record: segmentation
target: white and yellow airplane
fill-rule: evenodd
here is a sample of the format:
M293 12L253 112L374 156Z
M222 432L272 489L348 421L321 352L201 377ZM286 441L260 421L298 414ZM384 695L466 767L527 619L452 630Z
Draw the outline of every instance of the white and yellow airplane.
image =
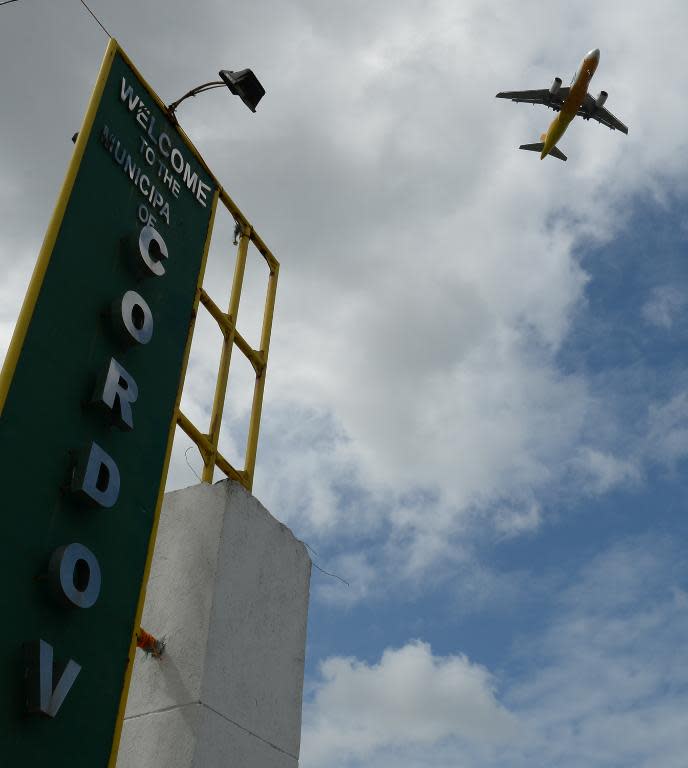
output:
M589 84L598 66L600 55L599 49L595 49L586 54L573 78L569 87L562 87L562 78L556 77L549 89L504 92L498 93L495 97L510 99L515 102L522 102L534 104L542 104L553 109L557 114L546 132L542 134L538 143L520 145L520 149L540 152L541 160L549 154L565 162L568 158L555 146L577 114L586 120L593 119L613 130L619 130L627 135L629 129L603 106L608 96L607 92L601 91L595 99L587 92Z

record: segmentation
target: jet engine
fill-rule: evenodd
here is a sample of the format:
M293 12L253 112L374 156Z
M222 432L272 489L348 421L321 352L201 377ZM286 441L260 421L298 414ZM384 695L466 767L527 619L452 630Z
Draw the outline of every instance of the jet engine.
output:
M608 93L604 91L601 91L595 100L595 104L596 108L602 107L606 101L608 97Z
M556 76L549 90L550 95L555 95L559 90L562 84L562 79Z

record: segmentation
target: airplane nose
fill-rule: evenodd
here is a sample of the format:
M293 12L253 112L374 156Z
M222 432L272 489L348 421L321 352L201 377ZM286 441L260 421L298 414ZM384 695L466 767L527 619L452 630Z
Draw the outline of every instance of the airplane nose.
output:
M597 62L599 62L600 54L600 48L592 50L587 54L586 58L591 58L595 60Z

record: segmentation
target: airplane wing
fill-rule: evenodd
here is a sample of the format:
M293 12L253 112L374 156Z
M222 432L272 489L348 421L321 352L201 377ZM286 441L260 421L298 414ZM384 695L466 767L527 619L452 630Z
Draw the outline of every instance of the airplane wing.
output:
M577 114L585 119L593 119L608 127L613 130L618 130L628 135L628 127L619 120L610 112L604 107L597 107L594 97L587 93L582 105Z
M509 99L515 102L519 102L543 105L558 111L568 95L569 91L569 87L561 87L553 94L547 89L501 92L495 95L499 98Z

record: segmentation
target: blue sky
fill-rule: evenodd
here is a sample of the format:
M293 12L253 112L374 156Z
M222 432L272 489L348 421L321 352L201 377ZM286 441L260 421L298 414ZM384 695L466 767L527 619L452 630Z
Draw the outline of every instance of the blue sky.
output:
M494 672L499 700L519 715L522 690L544 676L561 676L558 698L582 696L574 681L576 670L558 645L563 625L590 622L590 629L570 638L574 653L592 665L596 656L594 625L619 634L603 651L624 659L621 675L657 675L640 696L620 696L587 709L583 717L639 719L666 716L662 709L686 698L682 633L686 625L688 565L683 548L687 535L685 455L649 460L638 477L605 493L581 495L558 484L546 494L553 518L528 535L496 540L488 534L477 538L475 558L494 580L477 606L473 584L461 584L466 573L453 573L432 588L411 595L392 581L384 587L384 596L348 610L326 605L314 609L310 624L309 676L323 684L317 669L324 655L352 656L375 671L380 662L379 645L401 649L413 638L429 644L436 658L460 654ZM558 357L558 366L572 374L586 373L621 426L613 447L622 454L635 451L647 441L649 411L657 400L670 401L684 391L686 371L680 360L686 325L685 294L685 214L678 196L664 205L641 198L633 208L631 227L605 245L580 248L577 255L590 277L582 301ZM611 736L603 754L586 742L584 724L573 743L582 752L556 756L556 765L681 765L685 738L679 731L670 736L664 757L659 752L659 739L627 753ZM380 764L426 765L409 743L404 756L379 757ZM462 749L444 746L428 764L461 764ZM526 759L545 765L557 752L548 742ZM684 404L672 424L685 433L687 411ZM652 626L637 628L652 610L659 614ZM522 755L511 754L509 765L521 765ZM664 657L664 671L656 671L657 657ZM329 577L314 571L315 585ZM600 680L584 691L592 697ZM580 721L577 716L566 725L573 730ZM348 765L366 764L354 758Z
M312 549L314 562L351 584L313 570L301 761L303 768L554 766L683 768L688 745L686 635L688 611L684 469L688 451L688 372L682 354L688 328L686 103L678 96L688 64L688 11L677 0L561 3L407 2L251 2L227 6L212 2L196 5L155 2L92 5L163 98L169 101L219 68L253 67L268 91L255 116L216 92L183 105L182 126L282 263L254 493ZM23 82L2 78L2 103L15 105L0 121L0 200L5 211L0 243L6 277L0 288L0 340L6 346L105 43L104 35L77 3L42 5L26 1L0 8L0 66L24 72ZM546 130L551 112L494 99L500 90L548 87L557 74L567 83L585 52L599 46L602 56L590 90L610 92L606 106L630 127L628 137L576 120L560 142L567 164L516 150ZM200 319L182 408L199 424L208 418L219 348L217 331ZM239 368L231 379L221 449L239 462L250 399L250 370ZM232 222L220 221L206 284L220 304L232 268L226 257ZM250 265L239 323L248 339L257 334L262 274ZM181 435L175 444L169 488L194 484L200 460ZM48 97L55 105L47 131L41 104Z
M309 539L319 554L313 560L351 581L351 588L314 570L307 673L305 765L313 742L317 766L339 758L341 765L485 765L503 764L504 754L491 740L462 739L459 727L434 738L405 739L394 730L362 750L320 747L330 736L322 713L333 707L341 719L348 710L342 702L339 710L329 697L339 693L354 710L366 687L356 674L368 674L370 685L384 685L384 653L402 655L423 642L426 656L441 666L463 656L492 674L495 711L485 713L488 719L499 715L499 705L535 729L537 747L510 746L510 765L682 765L685 721L680 712L686 696L681 635L685 628L687 563L681 547L685 540L686 370L680 359L686 324L683 196L673 193L661 203L644 193L629 201L623 228L600 244L585 238L571 253L587 278L551 364L559 376L585 383L588 408L531 503L538 508L537 524L515 529L481 525L486 510L476 510L456 559L444 552L425 564L420 582L410 582L403 566L389 554L390 526L374 525L354 534L347 529ZM385 505L346 475L336 481L336 507L343 516L364 504L384 516ZM613 728L632 729L672 714L678 719L673 729L655 724L637 745L622 746ZM438 505L438 493L416 491L408 501L431 515ZM325 419L317 428L325 446L338 440ZM355 744L365 726L354 718L348 736ZM351 660L335 674L327 671L332 657ZM540 705L562 713L550 723L537 709ZM639 692L622 686L645 674ZM347 537L356 543L345 557L338 556ZM593 722L609 725L605 738L594 732ZM556 411L549 415L554 432L561 426ZM568 755L553 747L568 737ZM546 705L532 700L541 685ZM597 674L610 674L611 691ZM572 711L570 700L580 700L580 711ZM535 356L543 342L535 337Z

